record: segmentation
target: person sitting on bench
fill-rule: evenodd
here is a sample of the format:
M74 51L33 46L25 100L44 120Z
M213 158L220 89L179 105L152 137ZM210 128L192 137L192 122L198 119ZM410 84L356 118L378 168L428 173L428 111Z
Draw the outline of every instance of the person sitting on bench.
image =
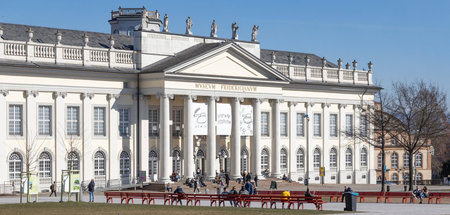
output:
M182 186L177 186L177 187L174 192L175 194L179 194L179 196L177 198L177 202L181 204L179 205L182 205L182 199L181 201L182 197L182 194L184 194L184 192L181 187Z
M422 189L421 191L417 185L416 188L413 192L413 194L416 199L419 198L420 198L420 203L418 204L422 204L422 200L423 196Z

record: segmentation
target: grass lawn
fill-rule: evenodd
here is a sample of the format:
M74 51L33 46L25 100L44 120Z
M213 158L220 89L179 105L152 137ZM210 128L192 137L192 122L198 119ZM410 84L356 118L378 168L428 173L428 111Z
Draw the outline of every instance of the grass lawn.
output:
M103 214L112 214L116 215L135 214L154 214L177 215L201 215L212 214L223 215L227 214L238 215L247 215L251 214L266 215L276 214L278 215L301 214L323 214L340 213L337 211L326 211L304 210L291 210L271 209L249 208L214 207L203 207L169 206L155 205L157 206L147 205L124 205L118 204L90 203L31 203L27 204L10 204L0 205L0 214L35 215L53 215L88 214L92 215Z

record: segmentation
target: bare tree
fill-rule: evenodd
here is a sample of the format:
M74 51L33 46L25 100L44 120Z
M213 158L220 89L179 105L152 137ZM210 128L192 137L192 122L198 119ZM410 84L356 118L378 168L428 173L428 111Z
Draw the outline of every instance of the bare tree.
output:
M426 84L423 80L410 83L397 83L393 85L393 94L392 107L389 111L391 115L395 116L397 120L393 120L388 126L391 130L398 134L397 139L398 144L406 150L409 155L409 190L413 190L413 160L414 156L419 150L433 139L443 136L448 126L444 121L441 113L447 113L446 95L438 86L431 84Z
M390 134L394 133L391 129L390 123L396 118L385 110L392 109L392 99L390 95L380 90L375 95L375 107L371 107L367 105L364 101L364 96L365 92L360 96L361 100L361 111L362 109L360 128L356 128L353 134L355 140L369 144L381 150L382 162L381 188L381 192L385 192L385 173L384 169L385 165L385 146L386 140L391 138ZM373 126L373 135L369 132L371 131L368 126ZM348 131L343 131L344 135L348 135Z

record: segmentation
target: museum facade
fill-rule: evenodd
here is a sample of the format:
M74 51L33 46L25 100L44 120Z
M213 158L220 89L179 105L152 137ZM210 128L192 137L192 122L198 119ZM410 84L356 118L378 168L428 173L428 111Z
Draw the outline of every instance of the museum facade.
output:
M240 177L242 170L262 177L262 172L269 172L270 177L280 177L285 174L297 182L309 178L310 183L347 183L370 184L376 183L374 147L369 144L357 141L352 134L356 128L365 131L367 135L373 135L373 127L368 123L365 113L374 102L374 95L380 88L372 84L372 64L368 63L368 70L357 70L357 61L343 66L340 59L335 64L312 54L261 49L256 37L258 28L254 27L251 41L238 40L237 27L233 24L233 39L217 38L217 25L212 24L210 37L192 35L190 19L186 21L186 34L170 33L167 14L162 21L158 11L150 11L144 8L120 8L110 16L111 34L0 23L0 174L1 192L10 192L18 181L22 172L28 169L38 173L42 189L47 189L52 181L61 181L61 171L69 169L79 170L83 181L96 180L97 186L103 187L137 183L138 172L145 172L146 181L168 182L171 174L175 171L185 178L192 178L198 168L207 179L214 178L219 171L226 171L234 178ZM320 177L319 168L325 167L325 176Z

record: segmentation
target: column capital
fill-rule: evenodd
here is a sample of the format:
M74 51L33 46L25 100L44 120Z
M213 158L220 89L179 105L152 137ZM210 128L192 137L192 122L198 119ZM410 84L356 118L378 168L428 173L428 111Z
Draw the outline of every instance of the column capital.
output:
M231 99L232 101L243 102L244 100L244 98L240 97L232 97Z
M9 90L0 90L0 95L3 95L5 97L9 95Z
M283 103L284 101L284 99L270 99L270 102L273 103Z
M30 96L36 97L40 94L39 93L38 91L27 90L25 91L24 92L24 97L27 98Z
M81 100L83 100L87 98L92 99L94 97L94 93L81 93L80 96Z
M312 107L316 104L312 102L305 102L305 108Z
M218 96L208 96L208 100L215 100L216 102L220 101L220 97Z
M266 100L267 99L261 98L255 98L251 100L253 101L251 102L255 103L259 103L260 104Z
M55 99L59 97L59 96L63 98L63 99L67 96L67 92L53 92L53 99Z
M288 104L289 107L294 106L294 107L299 103L297 102L289 101Z
M166 98L173 99L174 97L174 95L172 94L162 93L158 93L157 96L157 98Z
M322 103L322 108L328 108L332 105L330 103Z
M107 94L107 97L106 97L109 102L111 99L118 99L120 96L120 94Z
M357 104L353 105L353 108L356 112L359 108L360 109L363 107L360 105L355 105Z
M347 104L339 104L338 107L340 109L344 108L344 110L347 106Z
M197 100L197 96L195 95L185 95L184 98L184 100Z

